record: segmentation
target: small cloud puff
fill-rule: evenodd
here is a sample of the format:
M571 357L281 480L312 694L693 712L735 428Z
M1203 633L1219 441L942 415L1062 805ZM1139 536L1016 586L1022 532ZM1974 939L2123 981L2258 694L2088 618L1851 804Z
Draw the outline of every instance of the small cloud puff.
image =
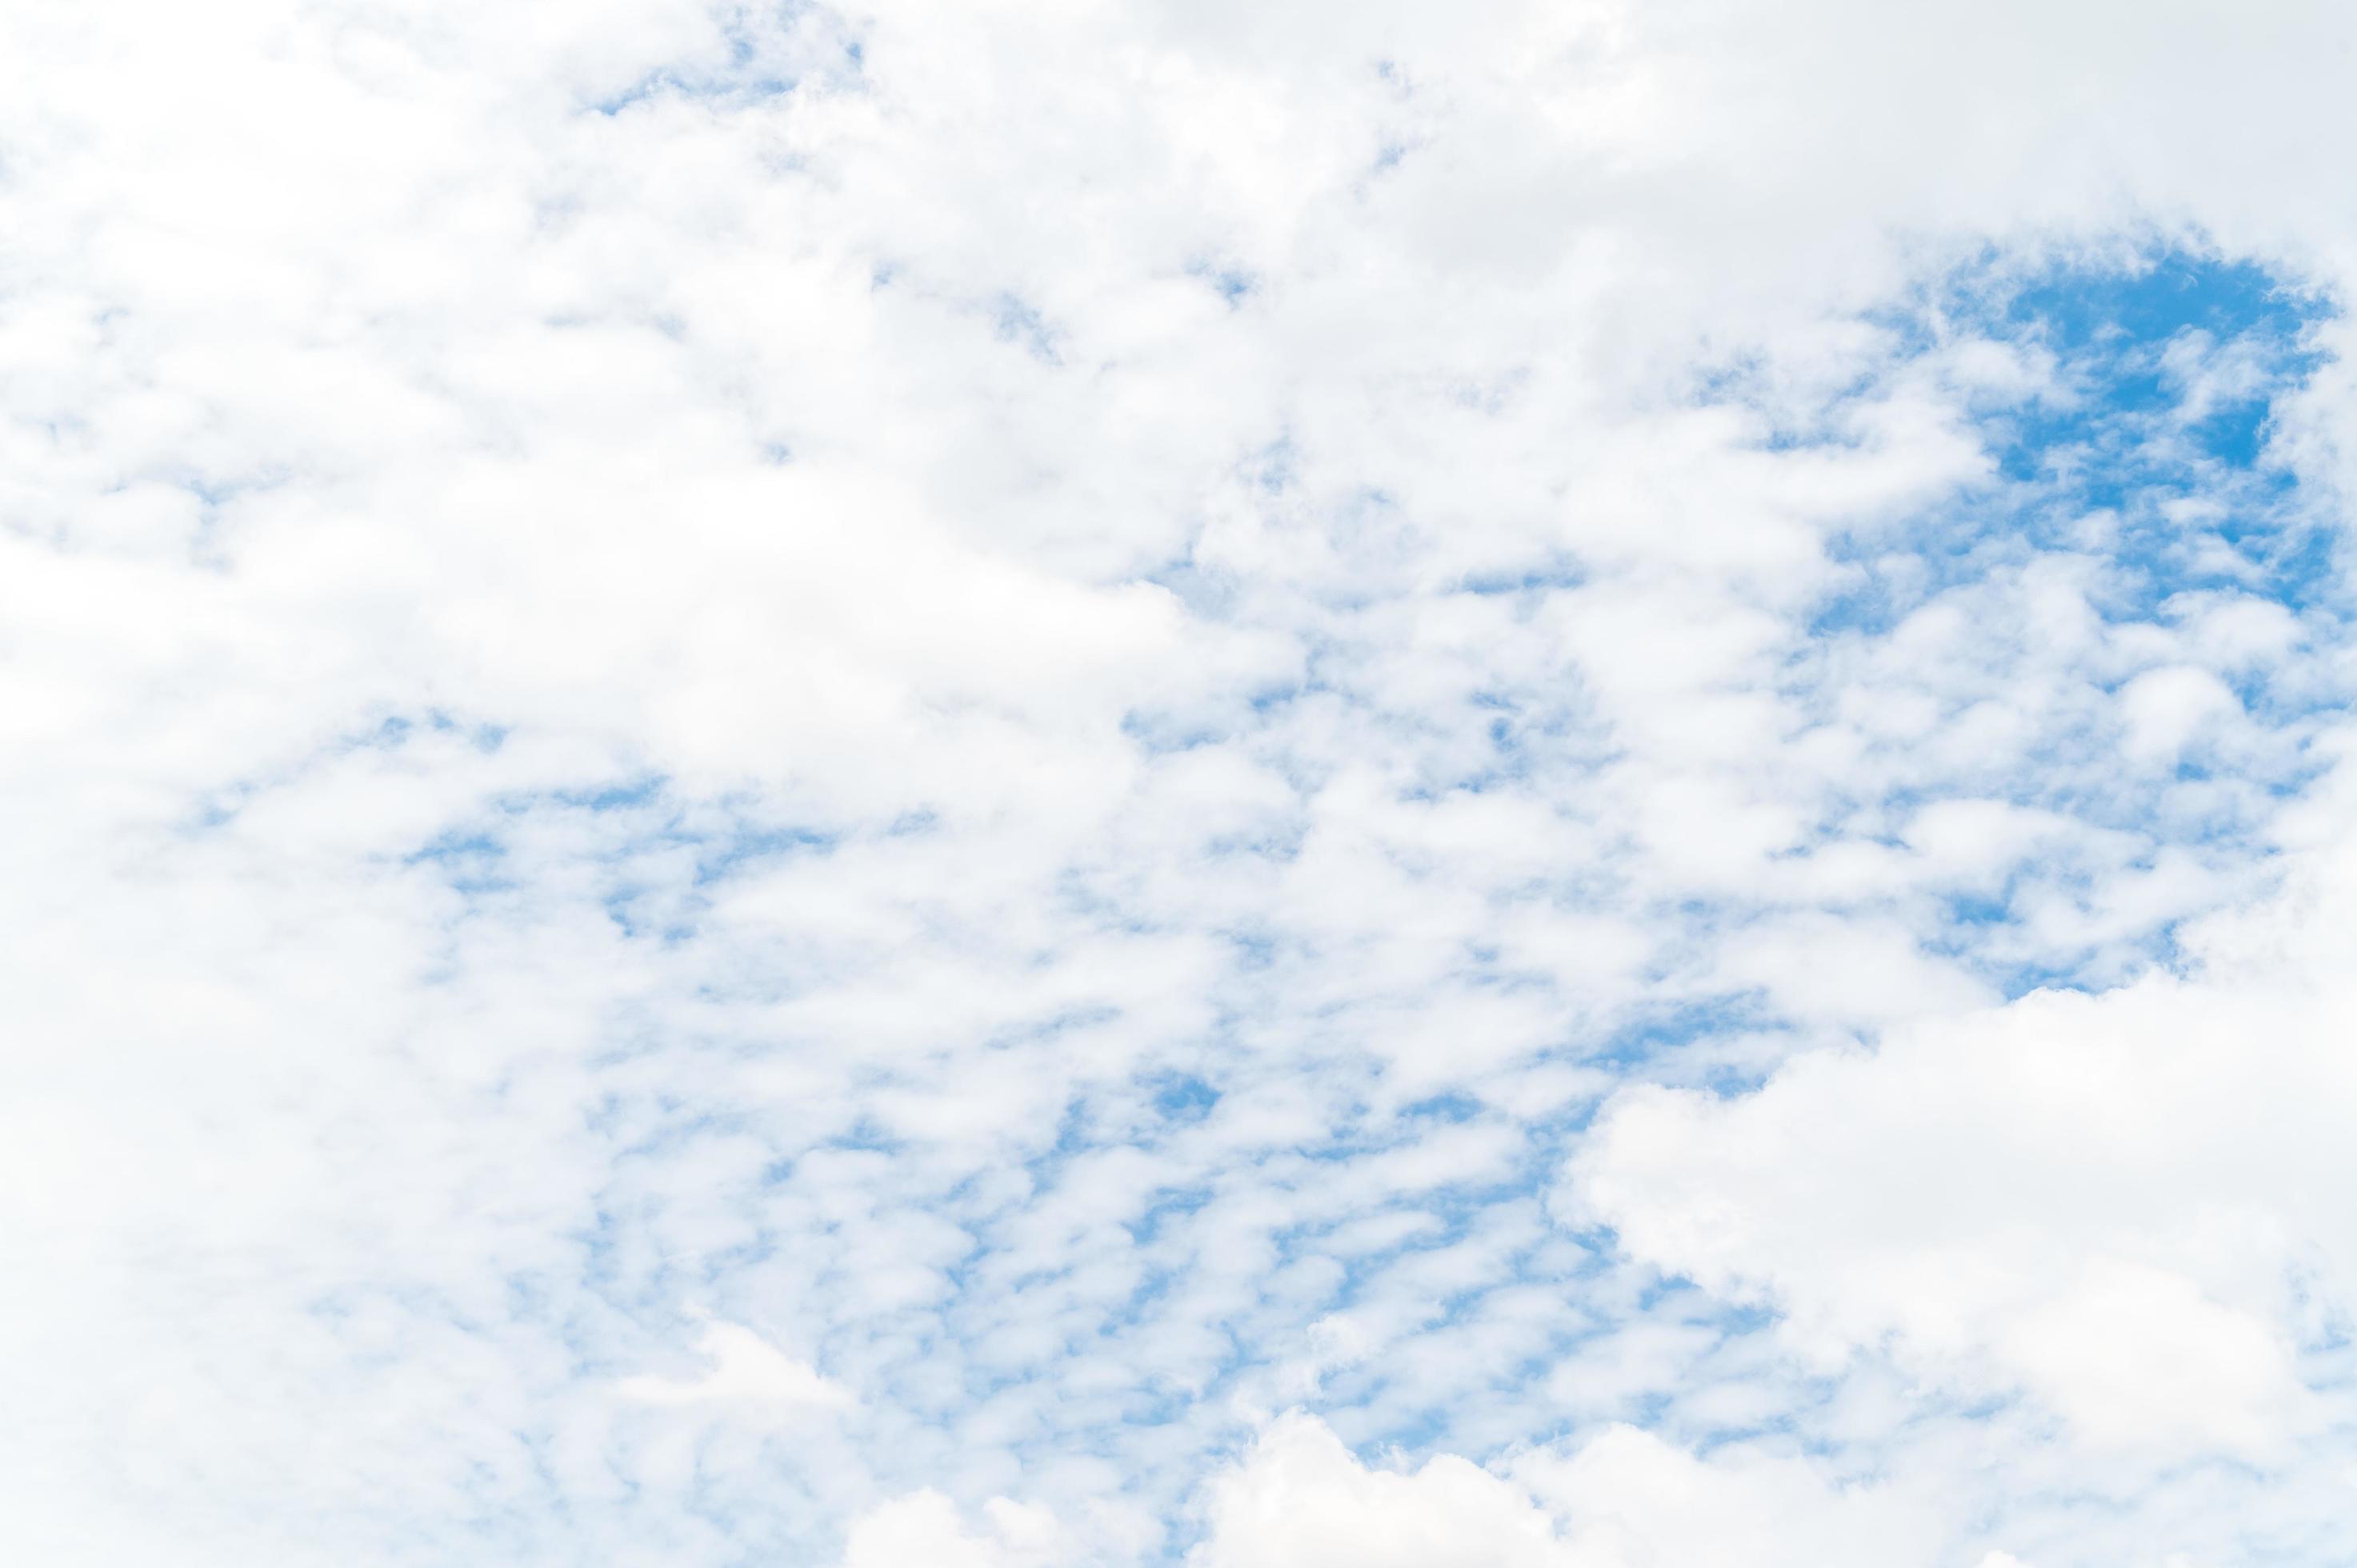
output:
M1000 1497L984 1503L979 1524L969 1525L951 1498L927 1488L887 1502L861 1515L849 1530L841 1568L1049 1568L1066 1562L1071 1541L1050 1511Z
M1701 1458L1627 1425L1611 1426L1579 1446L1529 1449L1495 1470L1444 1455L1410 1472L1364 1465L1317 1418L1297 1412L1272 1423L1248 1455L1210 1487L1208 1537L1189 1559L1190 1568L1683 1568L1740 1563L1749 1568L1866 1568L1939 1560L1953 1523L1935 1500L1889 1487L1846 1483L1802 1459L1732 1447Z
M776 1349L748 1327L716 1321L706 1326L697 1341L697 1350L711 1365L703 1375L684 1380L642 1375L623 1379L617 1388L627 1400L661 1406L746 1405L776 1410L845 1410L856 1402L846 1389L817 1373L812 1367Z

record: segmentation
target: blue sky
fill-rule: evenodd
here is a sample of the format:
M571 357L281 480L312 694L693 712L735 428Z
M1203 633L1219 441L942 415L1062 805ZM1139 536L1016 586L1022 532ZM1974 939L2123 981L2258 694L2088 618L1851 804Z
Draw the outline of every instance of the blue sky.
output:
M11 1419L0 1434L0 1554L47 1563L759 1564L765 1568L1873 1568L2333 1563L2357 1423L2346 954L2352 879L2347 223L2333 211L2347 26L2333 7L1722 5L755 5L683 0L381 7L248 0L219 8L21 6L0 29L0 1251Z

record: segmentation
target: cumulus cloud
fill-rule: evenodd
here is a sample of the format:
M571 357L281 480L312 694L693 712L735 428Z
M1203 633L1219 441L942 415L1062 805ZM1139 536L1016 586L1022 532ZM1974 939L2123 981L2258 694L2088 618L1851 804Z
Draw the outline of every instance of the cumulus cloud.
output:
M1209 1536L1189 1562L1197 1568L1450 1568L1487 1564L1535 1568L1639 1568L1657 1564L1862 1564L1939 1560L1943 1521L1929 1498L1900 1498L1871 1484L1844 1485L1796 1457L1736 1452L1702 1459L1628 1426L1613 1426L1575 1449L1538 1448L1517 1455L1500 1474L1455 1456L1439 1456L1411 1471L1363 1465L1315 1419L1297 1413L1274 1423L1240 1464L1211 1486Z
M2336 1131L2351 1108L2340 1024L2351 1005L2335 950L2353 896L2345 830L2300 832L2287 886L2263 901L2216 915L2187 934L2190 966L2096 994L2043 990L2004 1005L1895 1031L1875 1049L1809 1054L1786 1062L1760 1093L1729 1101L1664 1089L1620 1095L1572 1167L1569 1193L1641 1257L1722 1291L1776 1302L1796 1347L1819 1357L1889 1351L1928 1374L2038 1400L2090 1442L2173 1457L2224 1452L2279 1463L2328 1417L2324 1391L2341 1381L2332 1349L2357 1284L2344 1244L2345 1141ZM2341 823L2346 780L2337 772L2310 809Z
M1000 1497L985 1503L981 1526L971 1530L951 1500L935 1492L922 1491L877 1506L852 1523L842 1568L894 1568L899 1564L924 1563L949 1568L1011 1568L1017 1564L1053 1563L1063 1560L1053 1554L1060 1533L1051 1515Z
M625 1398L655 1405L746 1404L783 1408L839 1409L852 1402L847 1391L765 1342L751 1330L734 1325L716 1323L707 1326L698 1340L698 1350L712 1365L699 1376L684 1379L643 1375L625 1379L617 1386Z

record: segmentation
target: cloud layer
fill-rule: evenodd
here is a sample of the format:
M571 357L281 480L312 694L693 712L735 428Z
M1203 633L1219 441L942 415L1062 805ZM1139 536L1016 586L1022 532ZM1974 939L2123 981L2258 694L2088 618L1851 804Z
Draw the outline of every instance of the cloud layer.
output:
M2324 1562L2351 1432L2341 952L2350 891L2345 296L2357 236L2336 205L2352 31L2340 7L1586 5L362 4L16 5L0 30L0 1336L16 1368L0 1454L0 1541L42 1563L1547 1564Z

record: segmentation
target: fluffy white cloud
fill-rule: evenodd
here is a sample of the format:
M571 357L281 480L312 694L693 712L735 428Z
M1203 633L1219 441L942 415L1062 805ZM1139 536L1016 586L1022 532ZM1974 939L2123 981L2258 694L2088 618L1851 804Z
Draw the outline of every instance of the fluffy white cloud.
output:
M2096 994L2053 991L1891 1034L1876 1048L1806 1055L1788 1061L1759 1093L1729 1100L1660 1089L1621 1095L1572 1168L1567 1201L1607 1223L1638 1256L1721 1291L1776 1302L1793 1344L1820 1357L1888 1349L1929 1375L2030 1394L2091 1442L2171 1457L2224 1452L2279 1463L2341 1400L2334 1346L2357 1297L2346 1119L2357 1110L2341 1033L2352 999L2337 948L2357 895L2347 829L2345 770L2291 823L2287 886L2261 902L2216 916L2185 936L2190 967Z
M1900 1498L1884 1486L1840 1483L1799 1458L1732 1452L1700 1459L1628 1426L1614 1426L1575 1449L1534 1449L1516 1456L1501 1473L1446 1455L1410 1471L1364 1466L1315 1419L1297 1414L1275 1423L1241 1463L1210 1487L1208 1538L1189 1561L1198 1568L1616 1568L1757 1564L1876 1564L1941 1560L1950 1522L1932 1498Z
M984 1506L981 1528L970 1529L952 1501L936 1492L922 1491L879 1505L863 1515L851 1526L842 1568L891 1568L920 1563L948 1568L1015 1568L1021 1564L1045 1564L1066 1560L1057 1552L1061 1533L1051 1515L1001 1497L992 1498Z
M712 1364L699 1376L685 1379L644 1375L625 1379L618 1388L626 1398L657 1405L746 1404L779 1408L840 1408L851 1402L848 1392L762 1340L757 1334L737 1325L709 1324L698 1339L698 1351Z

